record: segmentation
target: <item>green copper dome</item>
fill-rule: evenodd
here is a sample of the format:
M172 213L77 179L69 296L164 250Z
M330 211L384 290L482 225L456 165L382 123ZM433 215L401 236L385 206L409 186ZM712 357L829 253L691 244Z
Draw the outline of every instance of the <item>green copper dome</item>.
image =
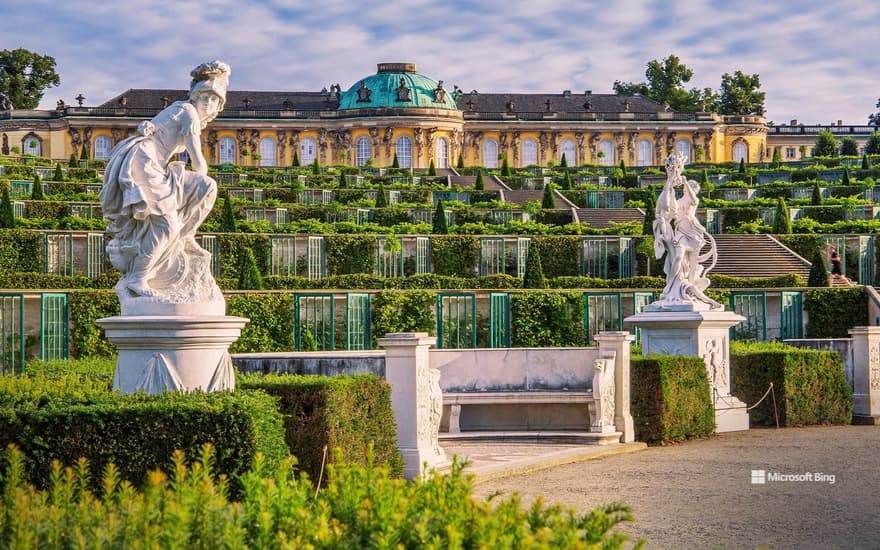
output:
M425 108L457 110L457 106L450 90L445 89L442 81L436 81L426 76L417 73L415 64L407 63L379 63L377 73L359 81L346 91L341 93L338 109L343 110L375 108Z

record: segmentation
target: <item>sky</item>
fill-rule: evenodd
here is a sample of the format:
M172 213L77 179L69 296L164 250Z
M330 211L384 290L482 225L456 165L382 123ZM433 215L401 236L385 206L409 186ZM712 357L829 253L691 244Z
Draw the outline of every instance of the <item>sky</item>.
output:
M75 105L74 97L83 93L86 106L98 105L130 88L187 89L190 70L201 62L220 58L232 67L231 90L318 91L338 82L344 90L375 71L379 62L415 62L420 73L466 91L522 93L539 92L611 93L614 80L642 82L647 62L676 54L695 74L686 87L719 88L723 73L759 74L768 121L787 125L793 118L804 124L866 124L880 97L880 2L873 0L688 0L681 1L599 0L447 0L319 0L199 0L91 0L30 0L23 2L0 1L0 49L23 48L55 58L62 85L47 90L39 107L53 109L58 99Z

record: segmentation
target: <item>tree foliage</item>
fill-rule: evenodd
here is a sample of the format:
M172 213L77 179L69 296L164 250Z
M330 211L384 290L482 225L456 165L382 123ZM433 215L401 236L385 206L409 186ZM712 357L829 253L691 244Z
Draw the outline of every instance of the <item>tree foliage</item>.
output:
M555 195L553 192L552 185L545 185L543 193L541 207L543 209L556 209L555 199Z
M241 262L239 272L238 288L241 290L260 290L264 287L252 248L245 247L241 255Z
M220 232L232 233L236 232L236 223L234 214L230 200L227 195L224 199L220 227Z
M0 51L0 93L5 94L16 109L36 109L46 89L60 84L60 79L55 70L56 63L53 57L36 53L22 48Z
M674 54L671 54L663 60L653 60L648 63L645 73L646 81L639 83L615 81L613 85L614 93L621 95L632 95L639 94L669 105L673 109L683 111L694 111L698 109L698 100L703 99L702 91L695 89L688 91L683 86L693 78L693 71L689 68Z
M448 234L448 227L442 200L437 202L437 203L433 218L432 234Z
M726 73L721 78L719 110L721 114L732 115L745 115L752 114L763 115L764 111L765 93L759 91L760 85L760 79L758 74L747 75L738 69L733 75Z
M869 137L866 143L865 148L865 155L880 155L880 131L874 131Z
M30 199L34 201L43 200L45 199L43 192L41 179L39 175L35 175L33 181Z
M831 131L827 129L824 129L819 131L818 137L815 143L813 155L821 157L835 157L838 155L839 143Z
M8 184L3 184L2 197L0 197L0 228L14 228L15 226L14 208L10 196Z
M779 196L774 217L773 232L775 234L792 234L792 225L787 206L783 198Z
M474 186L474 189L478 191L482 191L485 189L483 175L482 170L478 170Z
M843 156L856 156L859 154L858 149L858 144L854 138L850 136L846 136L848 137L844 137L841 143L840 154Z
M823 256L821 251L817 250L814 255L808 278L808 286L813 287L825 287L830 286L830 280L824 262Z
M868 119L868 124L876 128L880 128L880 100L879 98L875 106L879 111L870 115Z
M523 282L523 288L547 288L547 282L544 274L540 252L540 248L533 244L528 247L527 257Z

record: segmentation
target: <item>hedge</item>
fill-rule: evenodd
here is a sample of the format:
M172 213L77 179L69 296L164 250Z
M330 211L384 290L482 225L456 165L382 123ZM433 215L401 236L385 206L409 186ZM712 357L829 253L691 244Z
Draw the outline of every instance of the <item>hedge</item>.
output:
M536 292L517 292L510 296L511 347L572 347L586 345L583 324L583 306L582 297L579 293L567 292Z
M477 244L477 238L469 235L436 235L431 238L430 253L435 272L439 275L450 275L468 277L474 274L478 259Z
M70 464L83 456L88 459L93 479L97 479L109 462L115 463L121 478L140 486L149 470L166 467L170 456L177 448L195 457L204 443L212 443L217 450L215 459L219 469L235 477L252 467L257 452L262 454L269 463L278 463L288 452L284 439L282 420L273 398L260 392L168 393L149 396L142 394L123 396L112 392L107 380L93 380L73 374L55 379L40 376L0 377L0 447L15 444L28 457L27 476L31 483L43 487L49 482L53 459Z
M804 308L808 318L806 333L806 338L849 338L848 329L858 326L866 326L872 324L868 318L867 295L865 290L861 287L813 288L805 293Z
M366 466L371 447L374 463L388 466L394 475L401 476L403 472L403 461L397 446L395 420L390 398L390 386L382 379L368 375L330 377L289 375L238 375L238 388L244 390L260 390L278 398L278 407L283 417L286 443L298 460L300 469L308 474L311 479L317 480L321 471L325 447L329 452L327 460L333 460L332 450L338 448L343 450L346 461Z
M237 293L226 296L228 315L243 317L251 320L242 330L241 335L229 348L230 353L263 352L287 351L293 349L294 319L293 295L285 293Z
M731 379L732 393L750 406L756 404L766 392L772 381L781 426L800 426L816 424L849 424L852 419L852 394L843 369L842 359L837 352L827 351L804 350L780 345L761 344L748 346L740 345L731 349ZM749 412L751 424L769 426L775 425L773 400L769 397Z
M662 444L709 436L714 432L714 410L706 365L700 357L649 355L645 356L633 356L631 360L631 375L632 409L636 439L653 444Z

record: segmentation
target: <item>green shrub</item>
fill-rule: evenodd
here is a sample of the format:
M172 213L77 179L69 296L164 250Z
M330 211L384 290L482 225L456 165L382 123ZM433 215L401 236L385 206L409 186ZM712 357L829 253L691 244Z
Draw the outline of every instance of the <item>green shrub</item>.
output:
M238 289L243 290L261 290L263 287L261 276L252 249L246 247L241 255L241 261L239 269Z
M773 233L778 234L788 234L792 233L792 225L787 206L783 198L779 197L777 200L777 204L773 224Z
M818 250L816 250L812 259L807 285L810 287L826 287L830 286L830 280L828 272L824 263L824 255Z
M637 440L655 444L660 444L710 436L714 431L714 410L706 366L702 358L677 356L650 355L646 356L634 356L631 361L632 412Z
M584 346L585 340L582 318L583 308L581 294L572 292L542 292L522 292L512 293L510 297L511 323L511 347L561 347Z
M580 274L579 261L579 237L572 235L560 235L556 236L537 236L533 238L531 246L535 246L539 249L542 260L542 266L546 277L550 279L562 276L576 276Z
M50 481L53 459L69 464L84 456L89 460L93 480L111 462L115 463L121 478L137 485L143 484L147 471L168 465L168 459L177 448L195 456L202 445L210 442L217 448L216 459L218 467L232 476L237 476L251 467L257 453L263 453L270 462L276 463L289 453L284 442L282 420L273 398L260 392L170 393L149 396L142 394L123 396L111 391L108 381L89 381L78 375L70 375L53 380L40 377L0 377L0 445L16 444L28 458L26 473L28 481L43 487Z
M850 424L852 417L852 394L843 369L842 359L837 352L798 349L779 345L754 345L749 346L731 345L731 379L732 393L750 406L755 405L765 393L772 382L781 426L799 426L815 424ZM770 426L775 425L773 401L770 396L749 412L751 424Z
M375 235L326 235L325 242L327 273L333 275L354 274L359 273L372 274L375 268L377 240ZM380 189L380 193L384 192Z
M113 290L85 290L68 292L70 318L76 321L71 325L70 332L71 357L111 357L116 355L116 347L103 337L103 332L96 324L96 319L121 315L118 297Z
M581 515L558 505L546 506L541 502L525 507L517 496L482 501L473 497L471 479L463 474L461 462L453 464L450 474L433 473L419 483L406 483L389 475L389 470L369 462L363 467L335 463L329 467L327 487L316 493L310 482L295 477L292 459L275 468L259 457L241 478L242 494L239 502L232 503L227 495L228 479L223 477L211 447L204 447L192 467L186 467L186 454L176 453L165 471L150 475L148 486L140 492L120 484L114 469L109 469L97 484L106 489L96 494L79 490L81 466L72 467L68 477L60 464L47 492L28 487L22 475L25 459L15 448L8 451L5 476L10 479L9 488L0 497L4 513L0 515L0 546L7 548L48 548L52 547L189 548L514 548L527 550L553 548L599 548L614 550L626 547L629 536L613 530L621 522L634 520L630 508L622 504L610 504ZM644 540L634 546L641 549Z
M430 251L435 273L439 275L473 276L475 267L477 263L477 238L470 235L445 235L432 237Z
M542 263L539 248L530 245L528 249L524 276L522 286L525 288L539 289L547 287L547 282L543 272Z
M20 229L0 229L0 272L43 272L43 235L39 232ZM7 285L2 288L11 288Z
M372 296L370 307L372 331L372 349L378 348L377 339L388 333L405 332L425 332L433 335L436 331L434 312L436 296L433 292L425 291L383 291Z
M542 197L541 209L556 209L555 199L555 195L553 192L553 185L545 185Z
M230 353L247 353L289 351L293 349L293 335L294 331L293 314L293 296L285 293L274 293L268 294L247 292L233 294L226 297L228 315L244 317L250 320L241 333L239 339L230 346Z
M16 223L14 213L14 208L10 197L8 185L3 185L2 193L0 193L0 227L5 229L14 228Z
M375 463L388 466L393 474L399 476L403 474L403 461L397 446L395 420L390 398L390 386L382 379L368 375L327 377L323 376L267 375L240 375L238 388L260 390L278 398L278 406L284 420L287 444L299 463L299 467L314 480L318 479L324 458L324 449L345 449L346 460L359 465L366 465L371 447Z
M843 288L811 289L805 293L804 304L804 309L808 317L806 330L808 338L843 338L848 337L848 329L858 326L866 326L871 324L868 319L867 296L865 290L860 287Z
M432 234L448 234L448 226L445 214L445 210L443 207L443 200L437 202L433 218Z

